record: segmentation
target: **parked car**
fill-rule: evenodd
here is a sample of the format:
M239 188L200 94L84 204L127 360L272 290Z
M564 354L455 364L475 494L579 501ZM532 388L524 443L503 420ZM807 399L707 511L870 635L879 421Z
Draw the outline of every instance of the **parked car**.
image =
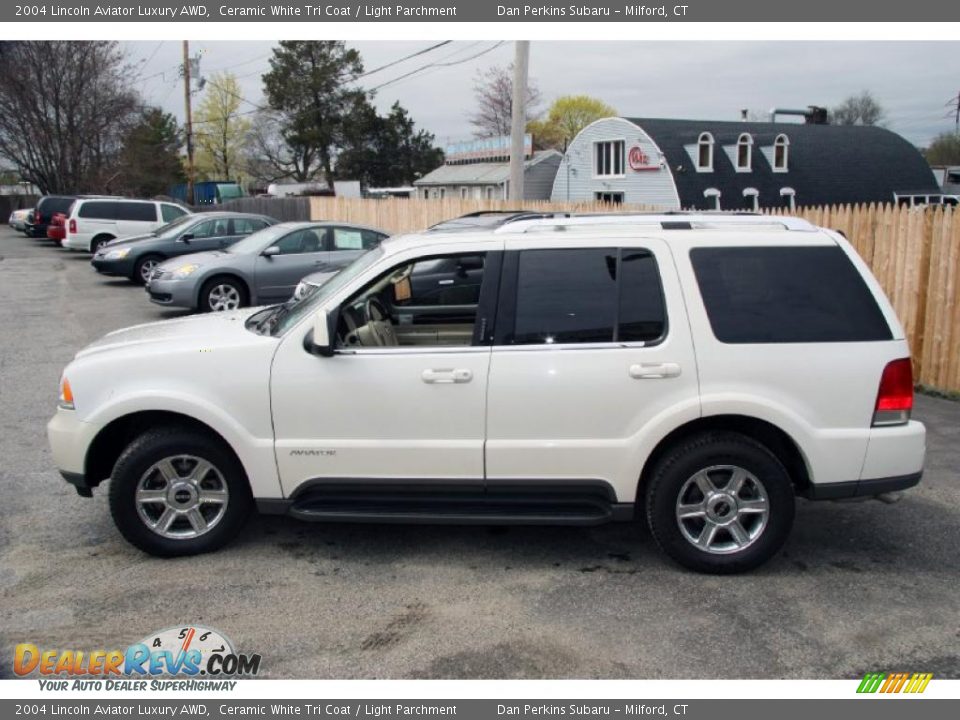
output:
M156 267L146 287L150 300L156 304L210 311L234 310L241 307L286 301L291 297L298 283L305 275L329 265L341 265L380 243L388 235L378 229L339 223L317 222L280 223L255 233L227 249L196 254L164 262Z
M100 247L91 260L93 267L102 274L126 277L139 284L145 284L156 266L166 260L186 254L227 248L252 233L276 224L276 220L267 216L242 213L224 213L219 212L182 216L149 234L113 240Z
M47 237L52 240L58 245L62 243L65 237L66 231L66 214L58 212L53 215L47 229Z
M70 195L46 195L39 199L35 208L33 219L27 224L27 234L34 238L48 238L47 230L55 213L68 213L71 206L77 197Z
M299 303L138 326L109 334L79 353L62 375L59 406L48 428L54 461L82 496L107 479L113 520L127 541L152 554L170 556L212 551L237 535L250 508L318 522L441 522L594 525L609 521L645 521L657 545L676 562L702 572L727 573L754 569L781 548L793 524L796 495L814 500L883 496L918 484L924 467L925 427L912 419L913 389L908 343L893 308L864 262L842 235L793 218L670 214L526 219L472 232L429 232L388 240L362 255ZM480 285L426 305L411 281L422 265L432 272L444 262ZM883 520L876 520L876 541L883 542ZM262 234L285 233L290 227L275 226Z
M12 212L8 219L8 225L12 228L19 231L25 231L29 216L32 210L28 209L19 209Z
M78 198L72 205L67 215L66 234L61 246L71 249L95 253L100 246L116 238L133 236L148 233L190 212L187 208L170 202L119 198Z

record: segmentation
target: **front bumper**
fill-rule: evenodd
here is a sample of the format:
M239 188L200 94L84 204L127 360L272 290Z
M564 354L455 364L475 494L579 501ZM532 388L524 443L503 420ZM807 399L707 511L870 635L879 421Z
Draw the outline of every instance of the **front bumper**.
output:
M90 497L92 487L97 483L90 484L85 476L85 463L87 451L96 435L98 428L77 419L75 411L58 408L56 413L47 426L47 433L54 463L66 481L75 486L79 495Z
M105 256L95 256L91 260L91 265L101 274L112 276L125 276L129 277L133 271L133 261L127 258L107 260Z
M146 283L145 289L151 302L162 306L179 307L191 309L196 309L196 284L190 277L183 280L166 279L152 279Z

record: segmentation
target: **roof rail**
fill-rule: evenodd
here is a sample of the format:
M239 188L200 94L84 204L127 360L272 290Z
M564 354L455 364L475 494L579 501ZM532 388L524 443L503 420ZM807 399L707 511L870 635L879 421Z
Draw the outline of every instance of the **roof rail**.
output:
M816 227L808 221L800 218L773 216L751 213L735 213L685 212L671 211L659 213L562 214L535 216L519 216L499 225L494 232L505 234L569 230L577 228L595 228L599 226L630 228L641 226L652 226L658 229L671 230L742 228L772 228L790 231L816 231Z

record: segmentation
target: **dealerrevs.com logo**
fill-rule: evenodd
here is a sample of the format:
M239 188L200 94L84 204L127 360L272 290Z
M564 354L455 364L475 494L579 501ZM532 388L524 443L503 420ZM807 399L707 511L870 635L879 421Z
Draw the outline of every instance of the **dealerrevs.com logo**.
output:
M16 677L38 676L41 690L137 690L232 690L238 678L255 677L260 671L261 654L237 654L231 641L218 631L200 626L177 626L154 633L124 649L43 649L32 643L21 643L15 647L13 669Z

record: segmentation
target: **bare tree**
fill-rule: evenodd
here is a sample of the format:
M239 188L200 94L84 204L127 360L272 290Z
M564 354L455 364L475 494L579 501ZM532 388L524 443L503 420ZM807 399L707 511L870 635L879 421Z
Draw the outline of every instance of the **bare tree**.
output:
M107 191L117 174L115 161L121 150L124 133L137 121L140 102L128 82L129 69L118 43L105 41L10 41L0 43L0 65L5 69L0 75L0 156L15 165L25 180L33 182L45 193Z
M246 138L244 153L244 164L247 174L258 183L264 185L281 180L291 180L295 182L308 182L322 176L322 166L320 158L313 145L297 142L292 138L285 137L283 129L283 120L278 113L264 110L256 114Z
M494 66L477 75L474 85L474 94L476 102L476 109L468 118L470 123L476 128L474 134L478 137L510 135L513 99L513 65L504 66ZM526 123L536 119L540 114L537 110L541 100L541 94L534 82L528 82L526 100Z
M878 125L882 123L885 113L883 108L870 91L864 90L859 94L850 96L830 112L830 122L837 125Z

